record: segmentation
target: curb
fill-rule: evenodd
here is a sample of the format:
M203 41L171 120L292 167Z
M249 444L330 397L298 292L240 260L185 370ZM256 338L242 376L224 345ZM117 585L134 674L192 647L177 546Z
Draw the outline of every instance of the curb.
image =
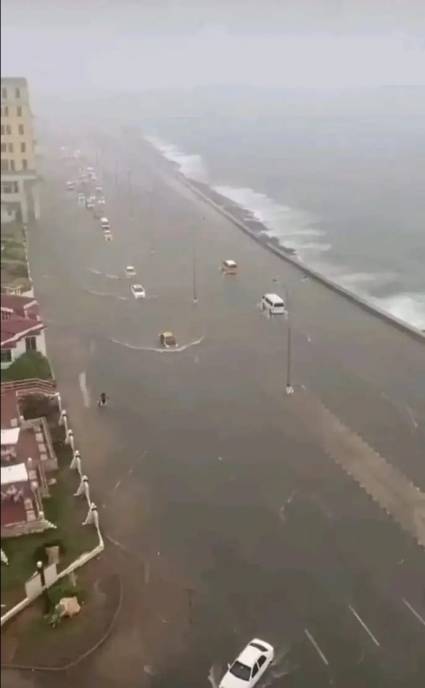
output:
M123 586L121 578L118 576L119 586L119 596L118 603L108 627L104 634L101 637L92 647L67 664L58 667L21 665L9 664L1 664L1 671L20 671L43 672L63 672L73 668L89 657L107 641L111 635L118 617L121 611L124 597Z

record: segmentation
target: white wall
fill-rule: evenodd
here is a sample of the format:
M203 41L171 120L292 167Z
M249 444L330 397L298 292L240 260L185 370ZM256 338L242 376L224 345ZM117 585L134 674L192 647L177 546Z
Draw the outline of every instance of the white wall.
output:
M11 350L12 352L12 360L7 363L1 363L1 370L5 370L18 358L23 354L26 353L26 345L25 338L22 338L17 344L15 348ZM36 342L37 350L46 357L46 345L45 334L43 330L40 334L36 335Z

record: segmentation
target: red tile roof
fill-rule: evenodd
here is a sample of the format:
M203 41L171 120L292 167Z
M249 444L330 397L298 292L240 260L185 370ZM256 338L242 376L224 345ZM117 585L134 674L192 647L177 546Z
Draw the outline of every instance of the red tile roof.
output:
M20 413L18 405L18 400L16 390L12 389L3 390L2 386L1 401L1 427L4 428L12 427L12 421L16 419L18 425Z
M2 320L1 325L1 348L13 348L19 340L26 336L39 334L45 327L44 322L21 317L14 317L7 320Z
M38 316L39 305L35 298L16 295L1 294L1 309L6 311L13 312L17 315L24 317L28 309L35 309Z

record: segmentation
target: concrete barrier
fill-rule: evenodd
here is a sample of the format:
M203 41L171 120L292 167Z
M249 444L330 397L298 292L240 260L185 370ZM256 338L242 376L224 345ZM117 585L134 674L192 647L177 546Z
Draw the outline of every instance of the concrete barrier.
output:
M241 229L252 238L260 244L281 258L290 263L305 274L308 275L370 313L386 321L401 330L425 343L425 333L419 329L396 317L364 298L345 288L304 263L294 256L287 253L284 249L277 246L271 241L256 232L221 206L195 185L187 178L178 171L177 175L186 187Z

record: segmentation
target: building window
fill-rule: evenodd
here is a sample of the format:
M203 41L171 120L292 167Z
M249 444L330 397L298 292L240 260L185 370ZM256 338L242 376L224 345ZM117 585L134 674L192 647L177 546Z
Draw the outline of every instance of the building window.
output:
M3 182L2 187L2 192L6 194L13 193L18 193L19 189L18 182Z
M13 143L9 143L8 146L8 152L13 153Z
M24 142L22 142L20 148L22 153L26 152L26 143Z
M7 135L11 135L11 127L10 125L6 125L6 133Z
M11 159L10 162L10 169L11 171L15 171L15 160Z
M7 88L2 88L2 98L7 99Z
M23 170L27 170L28 168L28 163L27 159L22 159L22 168Z
M9 169L9 161L6 159L1 159L1 171L3 172L7 172Z
M34 336L30 336L32 337L27 337L25 341L26 345L26 351L28 352L37 350L36 337Z
M17 116L20 117L22 116L22 106L18 105L20 106L17 106Z
M1 352L1 363L10 363L12 360L12 353L10 349L2 349Z
M21 124L20 123L18 129L19 135L24 135L24 126Z
M15 90L15 94L16 98L20 98L21 93L20 92L20 88L17 87Z
M1 143L1 151L2 153L6 152L6 147L7 149L6 143Z

